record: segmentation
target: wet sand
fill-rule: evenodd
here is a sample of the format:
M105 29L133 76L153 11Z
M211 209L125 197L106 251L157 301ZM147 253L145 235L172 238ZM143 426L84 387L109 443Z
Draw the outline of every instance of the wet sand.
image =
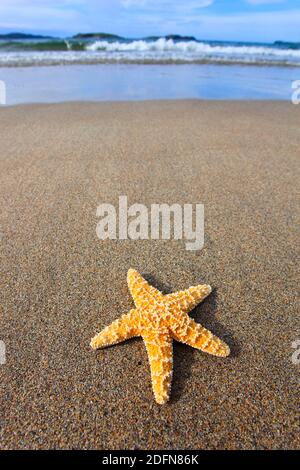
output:
M299 129L300 107L278 102L243 102L159 101L151 102L30 105L0 109L0 233L0 339L5 342L7 363L0 366L0 448L5 449L79 448L84 449L264 449L299 448L299 367L292 363L292 343L300 336L296 301L298 284L296 279L297 253L296 220L300 213L296 190L299 173L300 134ZM93 334L134 306L126 285L126 274L129 267L136 268L165 293L202 283L212 284L213 292L193 313L194 318L230 344L232 355L227 359L216 358L178 343L174 343L174 372L171 401L161 407L154 402L146 352L141 338L94 353L88 344ZM186 251L184 241L99 240L96 235L96 208L101 203L118 204L118 195L128 195L128 203L203 203L205 207L205 246L200 252Z

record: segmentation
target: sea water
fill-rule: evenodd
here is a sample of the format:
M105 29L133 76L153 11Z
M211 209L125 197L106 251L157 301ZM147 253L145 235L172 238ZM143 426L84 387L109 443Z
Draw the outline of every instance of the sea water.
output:
M294 92L293 83L300 79L300 68L294 67L282 67L200 64L163 65L119 64L97 64L95 65L72 65L21 67L0 67L0 81L6 85L6 104L11 105L23 103L78 101L99 101L165 99L256 99L291 100Z
M204 99L277 99L290 100L294 91L293 84L300 79L300 44L279 42L267 44L208 41L202 41L194 39L150 38L142 39L104 38L99 39L91 38L7 40L0 40L0 80L6 90L6 105L31 102L53 102L83 100L131 100L195 98Z

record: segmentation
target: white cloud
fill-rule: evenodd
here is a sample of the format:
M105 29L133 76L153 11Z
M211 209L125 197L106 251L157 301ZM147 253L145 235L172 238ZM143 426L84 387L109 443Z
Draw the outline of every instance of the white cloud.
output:
M204 39L213 39L236 40L252 41L271 42L275 40L283 40L298 41L299 36L300 8L295 10L270 12L257 12L240 14L222 15L217 16L213 15L198 15L198 17L190 17L188 23L190 28L193 32L197 28L199 33L194 33L196 36ZM187 23L183 26L186 30Z
M131 37L141 37L150 35L177 34L190 34L203 39L245 40L270 41L277 39L299 41L300 9L262 12L260 8L253 7L253 11L241 13L225 12L216 14L205 8L214 2L210 0L0 0L0 26L2 30L35 32L61 35L74 34L78 32L104 31ZM252 4L276 2L276 0L242 0Z
M71 24L75 22L79 22L81 15L77 7L83 7L86 2L82 0L1 0L0 5L0 27L5 29L9 28L35 31L40 29L51 30L64 30L67 24Z
M105 31L126 34L132 29L138 27L137 23L143 15L143 20L151 30L155 31L157 21L164 21L166 28L171 28L175 22L186 16L198 15L201 9L212 4L215 0L85 0L0 0L0 28L29 31L52 31L60 34L64 31L69 32ZM133 30L130 34L136 34Z

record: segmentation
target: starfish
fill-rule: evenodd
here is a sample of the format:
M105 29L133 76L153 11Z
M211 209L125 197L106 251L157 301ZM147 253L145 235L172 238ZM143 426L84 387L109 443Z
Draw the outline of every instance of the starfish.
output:
M128 286L137 308L131 310L109 325L92 339L90 344L93 349L102 348L119 343L133 337L139 336L143 338L148 355L150 366L153 392L157 403L162 404L168 402L171 386L173 363L172 344L174 339L213 355L223 357L229 356L230 348L222 341L201 325L196 323L188 314L195 306L206 298L212 290L208 284L193 286L188 289L167 295L163 295L160 291L149 284L136 270L130 269L127 276Z

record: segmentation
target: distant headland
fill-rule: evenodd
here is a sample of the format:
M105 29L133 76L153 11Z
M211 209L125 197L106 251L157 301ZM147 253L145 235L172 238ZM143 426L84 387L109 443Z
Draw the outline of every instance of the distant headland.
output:
M76 39L103 39L122 40L129 39L118 35L106 33L100 32L102 33L78 33L71 38ZM149 36L141 39L152 40L157 40L161 38L163 38L167 40L173 40L177 41L181 40L186 41L197 41L197 39L193 36L183 36L176 34L168 34L170 35L158 36Z
M13 33L4 34L0 34L0 39L11 40L34 39L54 39L54 37L50 36L38 35L23 33L15 32L11 32Z
M92 32L88 33L77 33L70 38L75 40L98 39L104 39L117 41L118 40L124 41L130 39L128 38L114 34L102 32ZM49 36L50 35L31 34L16 32L11 32L13 33L0 34L0 40L29 40L58 39L57 37ZM140 38L146 40L151 40L155 41L159 39L163 38L167 40L182 41L198 41L194 36L184 36L176 34L167 34L169 35L155 36L151 36Z
M79 33L73 36L72 35L72 39L105 39L124 40L125 38L121 36L113 34L100 32L101 33Z

